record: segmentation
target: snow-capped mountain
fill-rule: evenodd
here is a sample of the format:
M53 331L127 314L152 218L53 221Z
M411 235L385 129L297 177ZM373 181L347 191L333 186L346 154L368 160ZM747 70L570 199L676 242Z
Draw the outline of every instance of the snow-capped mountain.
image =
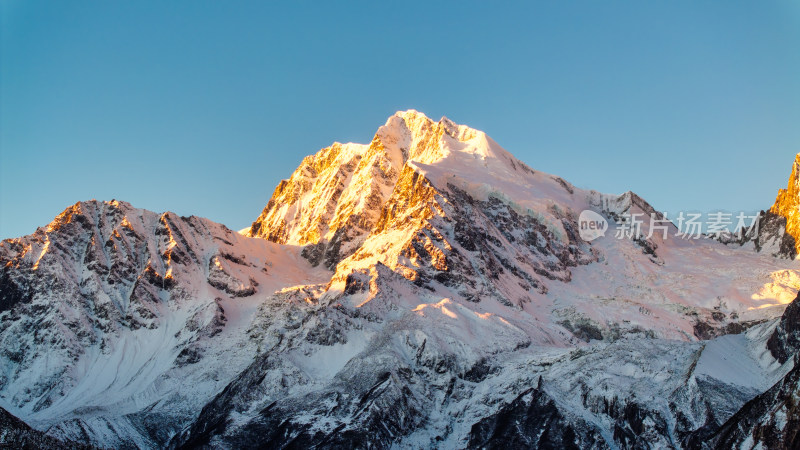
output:
M770 233L777 238L783 234L783 238L778 243L779 250L782 254L793 257L797 255L800 248L800 154L798 154L794 162L788 184L787 189L781 189L773 206L764 214L768 224L764 228L768 231L772 228L777 230ZM769 222L775 223L770 228Z
M243 236L209 220L143 211L122 202L80 202L31 235L0 244L0 406L52 437L110 447L253 447L490 448L502 445L612 448L667 447L693 448L708 442L741 407L791 375L797 349L793 329L779 319L800 288L800 266L794 261L796 220L791 209L798 201L796 162L789 185L755 231L739 239L683 239L654 207L632 192L614 196L577 188L563 179L529 168L481 131L411 110L392 115L368 145L337 143L305 159L290 178L280 183L262 213ZM587 210L611 224L604 237L582 239L579 218ZM614 224L632 216L644 218L640 235L615 236Z
M246 364L259 347L246 336L252 315L263 303L262 292L270 295L286 287L326 281L330 274L312 268L295 250L258 239L248 239L216 223L195 217L179 217L172 213L158 214L133 208L128 203L90 201L71 206L47 226L24 238L4 241L0 247L2 266L2 306L0 316L0 382L3 406L32 425L56 436L113 447L124 443L148 448L165 442Z

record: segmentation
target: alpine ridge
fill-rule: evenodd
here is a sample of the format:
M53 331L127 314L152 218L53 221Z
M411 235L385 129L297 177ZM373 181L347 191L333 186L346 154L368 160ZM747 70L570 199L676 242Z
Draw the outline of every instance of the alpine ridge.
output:
M733 433L761 420L747 405L784 401L793 382L797 345L790 304L800 288L800 269L796 261L797 161L787 190L782 190L774 207L759 218L760 229L739 239L679 239L672 224L656 229L645 219L641 236L615 236L614 225L633 213L662 220L664 216L634 192L613 195L580 188L556 176L529 168L481 131L411 110L393 114L368 144L336 143L304 159L291 177L279 183L263 211L243 234L205 219L141 210L121 201L77 203L31 235L1 242L0 252L0 406L50 438L113 448L495 448L501 446L552 448L701 448L747 438ZM606 236L590 241L581 238L579 216L588 209L611 224Z
M784 224L785 234L791 237L794 242L787 242L784 247L794 244L794 250L784 250L785 253L789 253L795 255L800 251L800 153L795 158L787 188L780 190L774 205L769 209L769 214L779 216Z

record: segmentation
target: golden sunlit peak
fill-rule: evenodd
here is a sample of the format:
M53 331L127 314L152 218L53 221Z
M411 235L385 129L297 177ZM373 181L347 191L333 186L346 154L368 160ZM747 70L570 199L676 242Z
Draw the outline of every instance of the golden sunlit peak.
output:
M781 189L776 199L775 203L769 211L775 214L782 216L786 218L786 232L795 239L795 247L800 254L800 153L798 153L795 158L792 169L786 189Z

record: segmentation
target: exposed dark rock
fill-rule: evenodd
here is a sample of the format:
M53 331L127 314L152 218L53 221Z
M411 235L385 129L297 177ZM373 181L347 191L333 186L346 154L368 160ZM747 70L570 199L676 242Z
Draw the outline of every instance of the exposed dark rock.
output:
M17 280L15 276L18 272L8 267L4 267L0 276L0 313L11 309L20 303L29 303L32 298L32 293L22 280Z
M369 283L370 279L368 274L358 272L354 272L347 275L345 283L344 295L350 295L357 294L369 290Z
M800 449L800 403L797 398L800 394L800 322L800 293L797 298L788 305L777 327L767 342L767 346L774 357L783 364L793 357L795 367L782 379L768 390L748 402L712 435L705 447L718 449L739 448L745 444L749 449L761 444L764 448L787 449Z
M603 340L603 335L602 330L593 323L587 319L578 319L574 324L569 320L565 320L558 323L568 330L578 338L586 342L593 340Z
M476 363L463 375L463 379L471 382L478 383L482 381L490 375L497 372L499 368L493 366L487 358L482 358Z
M701 448L727 449L736 448L758 448L759 443L764 448L784 450L800 448L800 404L797 400L800 390L800 365L796 365L786 376L767 391L747 403L732 417L715 432Z
M767 346L774 357L783 363L796 354L800 348L800 292L798 295L786 308L777 327L767 342Z
M721 241L727 244L736 244L741 245L752 241L757 251L764 251L768 246L774 255L789 259L793 259L797 257L796 241L794 237L786 231L788 225L786 217L774 213L770 211L761 211L756 220L757 222L755 226L749 229L745 228L738 230L734 234L721 236Z
M702 320L699 316L693 326L694 335L699 339L706 340L712 339L729 334L739 334L744 332L754 326L765 322L765 320L739 321L733 321L725 323L720 323L725 318L718 315L714 316L713 312L710 320Z
M34 429L18 418L14 416L4 409L0 407L0 448L9 448L29 450L45 449L60 450L88 450L94 448L87 445L77 443L69 441L63 441L47 435L43 432Z
M541 381L538 387L529 389L523 392L510 403L500 408L495 414L481 420L472 426L469 436L468 448L495 449L576 449L589 448L609 448L598 429L579 418L570 418L565 415L555 402L541 387Z
M285 399L271 403L262 409L244 425L233 429L228 429L231 412L247 405L241 401L264 379L264 373L271 368L264 356L254 362L249 369L225 388L217 398L204 408L196 422L172 443L179 448L215 447L220 446L242 448L361 448L387 449L399 438L412 430L419 424L422 413L416 395L407 387L409 372L381 372L375 375L372 382L368 384L359 383L351 385L352 395L347 398L336 392L303 398ZM308 422L295 420L294 415L301 411L322 413L329 410L329 419L339 424L325 432L318 429L314 430ZM325 400L321 403L317 401L320 397Z

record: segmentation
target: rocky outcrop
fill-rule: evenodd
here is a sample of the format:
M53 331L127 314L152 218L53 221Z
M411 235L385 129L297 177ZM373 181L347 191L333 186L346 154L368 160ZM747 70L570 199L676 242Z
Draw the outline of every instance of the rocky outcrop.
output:
M768 212L785 218L785 232L793 238L794 250L791 255L796 255L800 250L800 152L795 159L786 189L781 189L774 204Z
M176 443L178 448L196 448L200 446L235 448L365 448L388 449L402 436L419 427L424 416L421 401L412 390L414 374L404 368L396 372L368 373L361 376L356 385L348 389L328 391L293 399L289 402L278 399L268 404L245 424L234 424L232 420L233 412L248 404L243 402L242 393L249 393L270 365L268 361L260 361L230 385L202 411L197 421ZM304 414L325 417L323 427L303 419ZM365 380L368 386L360 386Z
M496 413L473 425L470 431L468 447L486 449L521 448L556 449L611 448L604 438L601 430L577 417L565 417L565 413L543 389L540 382L536 388L531 388L523 392L510 403L504 406Z
M788 230L793 226L791 221L795 220L794 216L786 216L773 212L775 207L769 211L760 213L758 220L757 233L753 239L757 251L764 252L768 252L773 255L783 257L789 259L795 259L797 255L797 237Z
M736 448L757 448L761 445L765 448L790 449L800 448L800 381L800 306L800 293L797 298L787 307L777 326L767 342L767 347L775 358L782 363L793 360L795 366L785 376L768 390L749 401L734 415L711 435L702 447L719 449Z
M767 342L767 346L773 356L779 361L783 363L796 355L800 349L800 293L798 297L787 306L775 330Z
M747 403L704 443L695 447L720 449L741 448L765 448L786 450L800 448L800 405L797 400L800 393L800 366L796 366L787 375L771 388Z
M41 431L35 430L18 418L14 416L4 409L0 407L0 447L5 448L30 449L74 450L88 450L94 447L70 441L63 441L47 435Z
M798 154L794 161L786 190L781 188L772 207L765 211L760 211L752 222L744 224L742 228L736 229L731 233L724 232L717 237L722 243L743 245L752 242L756 251L787 259L796 259L800 246L800 154Z

